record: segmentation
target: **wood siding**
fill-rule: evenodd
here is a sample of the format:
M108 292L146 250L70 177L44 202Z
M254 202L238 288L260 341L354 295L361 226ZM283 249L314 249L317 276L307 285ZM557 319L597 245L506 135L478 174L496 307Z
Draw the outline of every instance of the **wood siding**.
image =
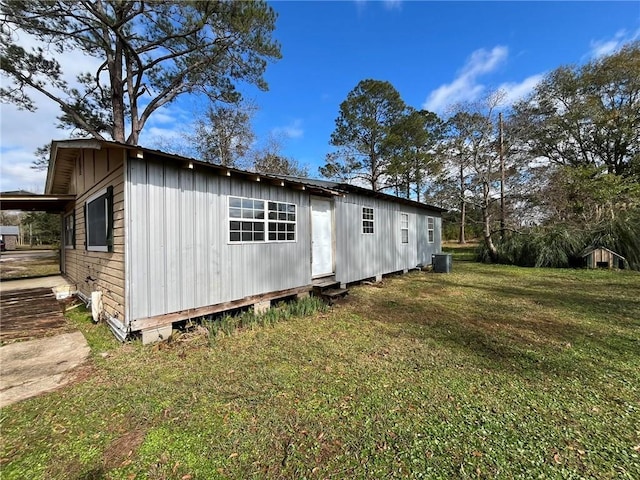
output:
M259 182L224 176L205 170L182 168L172 161L128 159L127 210L128 287L127 318L131 321L138 319L223 303L270 292L284 290L311 284L310 245L310 203L308 193ZM228 196L233 196L293 203L297 205L296 242L229 244Z
M599 248L592 251L587 255L585 256L586 260L586 266L589 268L624 268L624 259L619 255L605 248Z
M3 241L4 241L6 250L15 250L17 247L17 238L19 238L15 235L4 234L6 235L1 235Z
M335 201L336 235L336 280L342 283L348 283L383 274L414 268L419 264L431 264L431 255L441 251L440 232L440 214L422 209L380 199L373 198L352 193ZM374 234L363 234L362 207L374 208ZM409 222L409 243L403 244L401 240L401 213L407 213ZM434 218L434 242L430 243L427 238L427 218L430 216Z
M124 187L124 149L106 149L104 150L81 150L75 163L74 170L68 193L77 194L74 207L75 217L75 248L64 248L64 274L77 285L78 290L89 297L93 291L101 291L105 312L112 317L123 319L125 312L125 227L124 214L125 210ZM85 246L85 205L88 198L108 187L113 187L113 252L104 252L88 251Z

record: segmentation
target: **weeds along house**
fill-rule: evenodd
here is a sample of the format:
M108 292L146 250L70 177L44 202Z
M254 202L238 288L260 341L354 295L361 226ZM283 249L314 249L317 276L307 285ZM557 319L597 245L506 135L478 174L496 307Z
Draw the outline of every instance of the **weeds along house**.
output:
M431 255L441 251L441 213L443 209L345 184L261 175L206 163L140 147L95 140L53 141L45 195L75 195L63 212L62 272L76 285L79 296L101 298L103 315L119 338L141 331L145 342L167 337L173 322L235 308L309 292L319 277L344 284L432 263Z

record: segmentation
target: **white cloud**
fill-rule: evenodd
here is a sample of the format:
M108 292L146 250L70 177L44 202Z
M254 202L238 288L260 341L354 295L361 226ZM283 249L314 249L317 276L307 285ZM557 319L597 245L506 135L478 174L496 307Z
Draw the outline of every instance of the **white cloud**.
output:
M386 10L400 10L403 2L403 0L383 0L381 2ZM362 11L365 7L369 0L354 0L359 11Z
M302 120L296 119L288 125L280 127L276 127L272 129L272 133L277 136L281 136L292 139L293 138L302 138L304 135L304 131L302 127Z
M388 10L401 9L402 0L383 0L384 7Z
M507 82L500 85L498 89L506 94L502 102L506 105L510 105L526 97L534 90L536 86L543 78L545 74L537 74L529 77L518 83L514 82Z
M490 50L480 49L473 52L457 76L451 83L442 85L432 92L423 105L425 109L437 112L443 111L447 106L458 103L468 101L473 101L479 98L485 89L485 86L477 82L479 77L493 71L506 61L508 54L508 48L504 46L497 46Z
M31 112L20 110L13 105L0 104L0 115L2 119L0 123L0 141L2 145L0 168L1 176L0 181L1 187L0 191L9 191L23 189L38 193L43 193L46 172L39 173L30 168L35 158L34 153L37 148L47 145L53 140L69 138L70 132L55 127L57 123L56 116L60 114L57 106L51 102L42 102L40 108L35 112Z
M633 32L629 32L626 30L619 30L611 39L606 39L592 40L590 43L590 49L587 55L590 59L595 59L610 55L620 49L625 44L631 42L640 38L640 28L639 28Z
M37 172L30 168L34 158L33 152L38 148L48 144L53 140L67 139L72 131L57 128L57 117L61 112L59 106L40 93L30 91L29 94L36 104L37 108L35 112L24 111L11 104L0 104L0 140L2 145L1 168L2 178L0 179L1 191L24 189L36 192L43 192L46 172ZM77 74L97 68L100 61L77 52L54 53L70 86L77 85L76 80ZM27 49L40 45L34 38L24 33L19 33L19 44ZM3 86L8 84L7 79L2 78Z
M0 165L0 191L5 191L26 190L35 193L43 193L46 176L46 171L39 171L35 170L30 167L34 158L31 153L20 149L14 149L6 150L3 142Z

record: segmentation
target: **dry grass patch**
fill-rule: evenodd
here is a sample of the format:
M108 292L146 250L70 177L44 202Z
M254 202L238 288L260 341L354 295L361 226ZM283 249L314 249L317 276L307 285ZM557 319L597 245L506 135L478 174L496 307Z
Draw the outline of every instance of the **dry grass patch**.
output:
M33 277L55 275L60 273L59 261L57 257L47 258L14 258L8 259L2 258L0 265L0 280L6 280ZM7 255L3 253L3 258Z

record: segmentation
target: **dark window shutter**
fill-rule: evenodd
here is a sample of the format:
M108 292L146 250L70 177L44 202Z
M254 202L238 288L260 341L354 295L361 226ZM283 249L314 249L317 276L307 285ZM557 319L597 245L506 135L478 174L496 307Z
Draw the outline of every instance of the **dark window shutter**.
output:
M113 196L113 186L109 186L107 190L106 203L107 201L107 237L106 241L107 247L109 252L113 252Z
M89 203L85 202L83 207L84 209L84 216L85 228L84 243L84 247L86 251L87 249L88 241L87 243L89 229L88 224L88 204Z
M74 250L76 247L76 216L75 205L74 208L72 212L72 246Z

